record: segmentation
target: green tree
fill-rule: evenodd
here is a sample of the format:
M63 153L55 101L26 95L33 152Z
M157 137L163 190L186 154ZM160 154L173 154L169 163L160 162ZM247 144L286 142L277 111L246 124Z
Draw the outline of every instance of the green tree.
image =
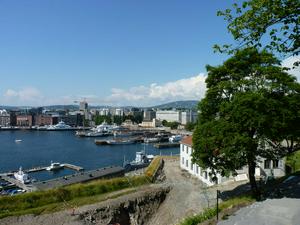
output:
M238 41L237 49L243 48L246 46L250 46L261 47L263 42L268 49L277 51L277 52L289 55L298 55L300 52L300 0L248 0L238 4L233 4L233 8L218 12L218 16L223 16L228 23L227 29L233 36L234 40ZM223 49L216 45L215 49L222 51L226 49L232 52L235 48L235 46L229 45L223 45ZM270 38L264 38L268 36Z
M104 121L108 123L109 124L113 123L112 122L111 116L97 115L95 115L93 120L94 120L96 125L98 125L104 122Z
M196 123L189 122L185 125L185 129L189 131L193 131L195 127Z
M200 101L199 106L200 114L198 118L198 123L194 132L193 139L193 146L195 150L193 153L193 161L203 167L212 169L212 173L214 176L217 172L224 176L235 173L235 170L247 165L249 178L252 190L254 194L259 194L255 179L255 169L258 157L262 157L270 159L276 159L290 152L299 149L299 144L300 114L300 84L296 82L296 78L288 74L279 66L279 61L271 54L265 51L259 52L254 48L248 48L238 52L220 66L215 67L207 66L208 76L206 80L207 88L206 96ZM288 146L282 145L284 138Z

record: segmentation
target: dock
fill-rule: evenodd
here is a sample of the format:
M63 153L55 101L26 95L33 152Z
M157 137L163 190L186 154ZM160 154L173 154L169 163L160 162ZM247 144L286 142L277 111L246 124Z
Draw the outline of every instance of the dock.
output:
M82 167L71 164L65 163L61 165L65 168L72 169L78 171L82 171L85 169Z
M83 183L98 179L108 178L119 177L124 176L125 172L124 168L122 167L105 167L107 168L103 168L84 172L77 173L75 174L62 177L46 181L45 181L34 183L35 188L38 190L47 190L60 187L78 183Z
M10 183L15 186L24 190L27 192L31 192L35 190L37 189L34 186L30 185L23 184L23 183L18 180L15 179L8 176L2 175L1 178L2 179Z
M180 145L180 143L156 143L158 144L154 144L154 147L159 149L164 148L168 148L179 147Z

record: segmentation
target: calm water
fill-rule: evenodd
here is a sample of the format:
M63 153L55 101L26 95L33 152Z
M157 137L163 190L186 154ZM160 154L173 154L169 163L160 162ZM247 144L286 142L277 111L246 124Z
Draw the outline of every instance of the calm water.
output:
M0 173L18 169L21 165L25 169L37 166L49 166L51 160L56 162L73 164L84 167L85 170L94 169L113 165L118 166L122 166L125 155L127 160L134 160L136 152L144 148L143 144L122 145L108 146L98 146L94 144L94 138L80 138L75 136L73 131L54 131L50 132L44 131L0 131ZM49 179L73 173L73 171L64 169L55 173L46 171L30 174L34 177L40 180ZM179 154L179 148L174 148L159 150L149 144L145 147L147 154L160 155L160 151L162 155ZM16 144L15 139L20 139L23 141Z

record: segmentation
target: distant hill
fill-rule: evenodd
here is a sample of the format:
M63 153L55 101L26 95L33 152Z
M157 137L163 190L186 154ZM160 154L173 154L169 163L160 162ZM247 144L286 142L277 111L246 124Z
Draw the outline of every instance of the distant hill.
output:
M163 104L151 107L151 108L166 109L176 108L189 109L196 109L198 104L198 101L194 100L189 100L185 101L177 101Z

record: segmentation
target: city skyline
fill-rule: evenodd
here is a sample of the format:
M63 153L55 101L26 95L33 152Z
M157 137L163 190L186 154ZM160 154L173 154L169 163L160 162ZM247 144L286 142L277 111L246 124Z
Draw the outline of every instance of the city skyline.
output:
M1 30L0 43L0 59L1 63L0 72L0 105L31 106L62 104L69 104L86 99L91 105L102 105L123 106L128 105L144 107L179 100L199 100L205 95L205 64L220 65L228 56L214 53L212 48L214 44L230 43L232 40L226 29L226 24L222 17L216 17L217 11L230 7L233 1L221 1L214 0L209 2L191 1L187 4L180 1L135 1L130 1L68 1L0 1L0 26ZM284 66L290 66L294 58L284 60ZM299 79L300 75L298 69L291 72Z

